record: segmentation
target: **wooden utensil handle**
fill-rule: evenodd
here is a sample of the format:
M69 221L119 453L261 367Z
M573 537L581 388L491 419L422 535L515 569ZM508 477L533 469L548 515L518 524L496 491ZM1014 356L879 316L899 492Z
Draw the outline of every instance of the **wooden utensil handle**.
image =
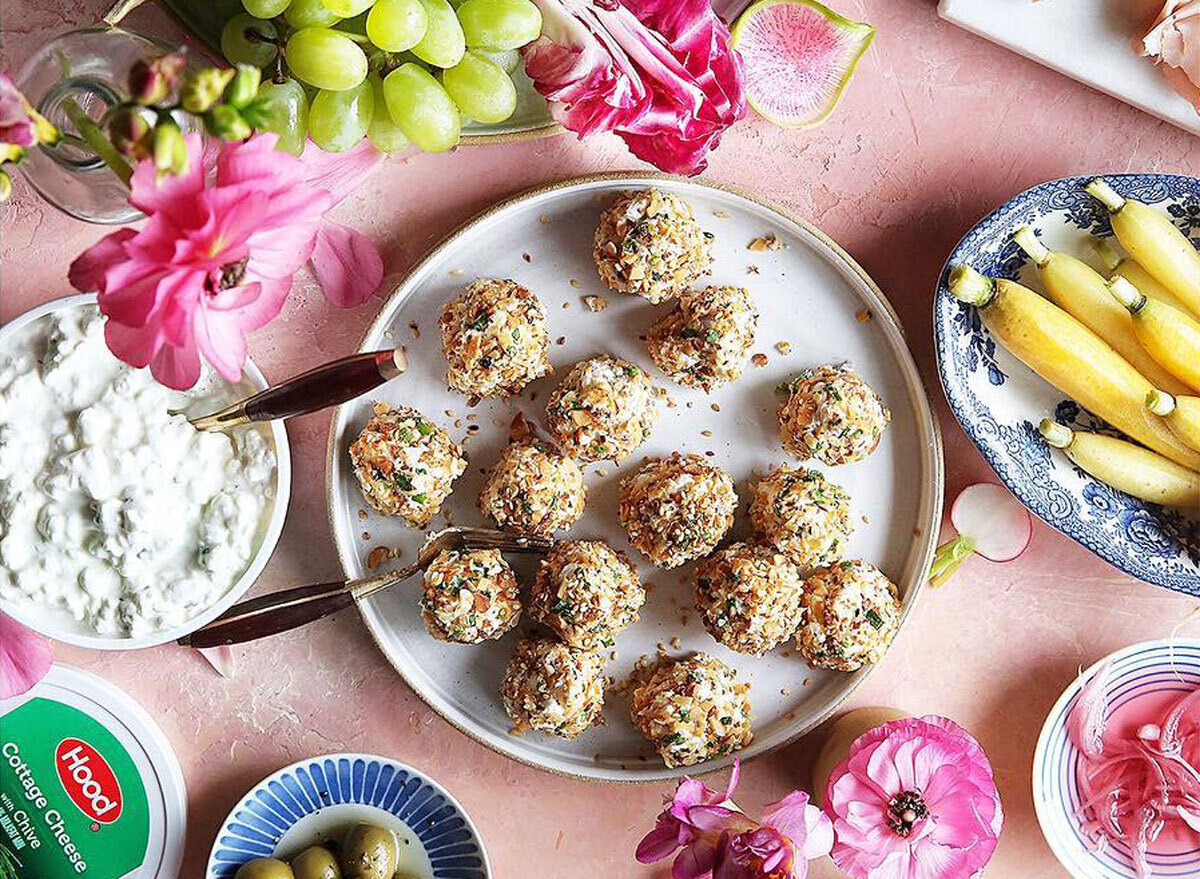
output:
M318 367L257 394L245 402L245 412L251 421L273 420L320 410L357 397L377 387L404 370L402 356L391 350L353 355Z
M226 645L254 640L283 632L323 618L354 604L355 599L346 582L316 584L284 590L238 603L206 626L179 640L181 645L200 648Z

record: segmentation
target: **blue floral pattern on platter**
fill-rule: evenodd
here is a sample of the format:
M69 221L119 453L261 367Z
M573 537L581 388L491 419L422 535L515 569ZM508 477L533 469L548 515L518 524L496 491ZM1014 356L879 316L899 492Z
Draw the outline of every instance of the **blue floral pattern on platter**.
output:
M1000 346L981 323L977 310L954 299L947 287L950 266L962 263L990 276L1013 279L1039 290L1036 271L1010 237L1021 224L1031 225L1046 245L1096 264L1088 236L1113 237L1106 210L1083 189L1092 175L1050 181L1024 191L985 217L958 243L941 275L934 305L935 346L941 383L955 417L1006 486L1037 516L1129 575L1176 591L1200 597L1200 527L1195 509L1186 513L1137 500L1092 478L1044 443L1035 426L1045 416L1081 428L1112 432L1112 428L1062 395ZM1191 240L1200 247L1200 180L1180 175L1115 174L1103 176L1121 194L1162 208Z
M293 764L264 779L235 807L219 830L209 861L207 879L231 879L239 866L250 858L273 856L282 837L301 820L346 804L378 808L403 822L421 844L429 862L433 879L489 879L488 863L476 830L457 802L433 780L411 768L382 757L346 754L321 757Z

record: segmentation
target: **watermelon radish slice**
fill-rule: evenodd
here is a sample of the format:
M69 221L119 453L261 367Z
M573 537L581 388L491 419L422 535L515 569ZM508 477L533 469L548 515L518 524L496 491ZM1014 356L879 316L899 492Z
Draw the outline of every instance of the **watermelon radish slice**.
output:
M1032 516L1003 486L992 483L979 483L967 487L959 494L951 508L950 519L959 536L937 547L930 575L930 585L939 586L946 582L962 563L973 554L978 554L991 561L1000 562L1010 561L1020 556L1030 543L1032 532Z
M835 108L861 57L876 33L873 26L846 19L814 0L758 0L739 17L732 30L731 44L740 53L744 63L746 92L749 104L761 115L778 126L790 129L813 127L825 121Z

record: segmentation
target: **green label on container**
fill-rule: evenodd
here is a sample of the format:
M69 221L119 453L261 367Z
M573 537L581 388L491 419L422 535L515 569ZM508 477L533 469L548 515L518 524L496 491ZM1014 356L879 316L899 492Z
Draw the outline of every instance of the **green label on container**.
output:
M0 841L16 858L21 879L65 879L79 875L95 879L119 879L140 867L145 857L149 836L149 812L147 798L139 771L123 745L99 722L72 706L44 698L33 698L0 718Z

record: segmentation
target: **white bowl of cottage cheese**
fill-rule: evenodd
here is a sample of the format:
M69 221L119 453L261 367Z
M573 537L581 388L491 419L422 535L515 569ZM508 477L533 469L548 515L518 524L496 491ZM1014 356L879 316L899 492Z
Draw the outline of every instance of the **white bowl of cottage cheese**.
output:
M186 416L212 411L268 384L253 362L247 361L242 383L231 386L207 371L193 389L179 393L157 383L146 369L135 369L117 360L104 345L103 320L91 294L46 302L0 328L0 602L8 615L51 638L95 649L129 649L166 643L191 632L223 613L249 589L265 566L280 536L290 493L291 474L287 435L281 422L217 432L195 431Z

